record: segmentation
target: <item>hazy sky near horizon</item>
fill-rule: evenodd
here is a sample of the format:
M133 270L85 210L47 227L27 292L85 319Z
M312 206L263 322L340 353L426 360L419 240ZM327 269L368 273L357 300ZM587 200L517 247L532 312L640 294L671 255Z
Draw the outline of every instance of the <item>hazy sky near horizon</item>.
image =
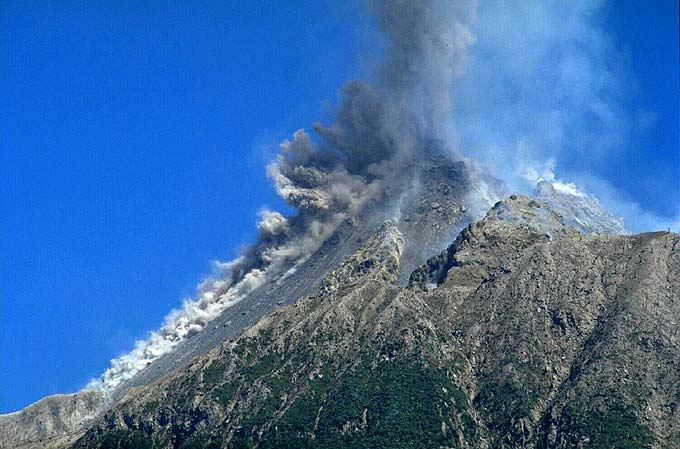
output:
M229 260L256 235L257 212L264 206L283 208L265 175L265 165L275 155L278 143L302 127L310 129L313 121L331 122L339 88L348 79L364 77L373 68L380 49L370 17L343 2L319 1L274 2L160 1L49 2L5 0L0 5L0 413L14 411L46 395L75 391L105 370L110 359L132 348L135 341L159 326L167 312L192 295L197 283L210 272L210 260ZM642 1L606 2L595 14L596 24L619 57L621 109L644 129L617 145L621 148L593 162L593 174L578 165L579 155L558 160L565 172L605 195L605 206L622 199L644 210L649 223L677 221L680 195L680 94L678 60L678 5L676 0ZM472 46L470 57L485 60ZM477 48L489 50L481 40Z

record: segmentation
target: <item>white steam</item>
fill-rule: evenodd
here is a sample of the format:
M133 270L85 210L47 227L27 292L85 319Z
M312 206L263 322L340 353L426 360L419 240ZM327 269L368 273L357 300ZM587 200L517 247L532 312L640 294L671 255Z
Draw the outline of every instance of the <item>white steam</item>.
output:
M467 64L462 74L454 83L453 119L455 139L460 151L478 161L507 183L510 191L532 191L538 178L552 181L566 192L596 195L608 209L625 216L628 224L633 230L665 229L680 220L655 216L603 179L613 158L627 158L632 138L639 135L650 122L650 112L633 110L631 100L635 82L625 63L625 57L602 27L605 0L518 0L510 2L501 0L483 0L478 3L477 20L470 26L476 42L467 55ZM547 168L569 182L554 180L542 172ZM621 207L621 202L629 203L628 207ZM535 173L527 174L534 167Z

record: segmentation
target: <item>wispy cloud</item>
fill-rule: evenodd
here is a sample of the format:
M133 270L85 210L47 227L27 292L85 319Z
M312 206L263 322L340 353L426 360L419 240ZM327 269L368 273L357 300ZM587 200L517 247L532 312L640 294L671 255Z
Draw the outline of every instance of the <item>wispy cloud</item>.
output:
M599 196L605 207L623 215L633 230L653 229L678 219L658 217L630 199L613 184L623 185L625 179L605 181L603 174L613 158L629 157L631 137L654 126L655 112L636 108L634 94L634 76L626 64L626 58L603 28L602 16L604 1L583 0L567 1L552 0L540 1L522 0L510 2L491 0L479 2L476 23L471 29L476 39L474 46L468 51L465 74L455 82L453 91L454 133L460 151L480 161L508 183L511 190L527 190L528 171L541 172L547 167L559 177L573 182L587 177L591 181L581 187ZM662 191L670 201L677 200L677 191Z

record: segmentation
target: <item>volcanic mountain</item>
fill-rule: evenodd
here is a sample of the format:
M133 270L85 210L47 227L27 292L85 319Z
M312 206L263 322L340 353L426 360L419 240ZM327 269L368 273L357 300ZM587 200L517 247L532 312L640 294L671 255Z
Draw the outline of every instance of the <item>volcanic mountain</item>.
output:
M465 163L454 160L434 147L421 157L404 162L402 176L386 182L384 187L355 213L341 221L312 254L300 263L289 262L275 271L260 285L226 308L199 331L182 340L172 350L149 362L133 376L108 389L93 388L71 395L59 395L47 398L20 411L0 417L0 447L14 448L19 444L42 441L37 447L49 439L73 434L88 425L91 420L132 389L149 384L176 370L186 368L194 359L226 341L235 338L245 329L255 324L264 316L283 306L314 293L323 279L353 254L388 220L397 220L395 224L403 238L398 267L397 283L403 286L407 284L411 272L427 260L429 256L445 247L465 225L474 220L480 209L478 205L491 202L488 184L471 174Z
M126 392L71 448L239 448L472 447L476 448L677 447L680 440L680 337L676 329L680 308L680 235L664 232L628 236L585 235L565 225L565 219L544 204L524 196L513 196L495 205L482 220L465 228L448 248L411 273L408 285L399 286L408 239L396 222L385 221L339 266L325 275L304 298L273 311L237 335L223 341L174 372Z
M219 273L202 284L195 297L168 315L163 325L118 359L82 392L46 398L18 412L0 416L0 448L128 448L178 449L201 448L674 448L680 440L679 236L671 233L628 235L622 221L603 211L597 201L568 183L540 180L532 197L512 195L478 163L458 155L452 125L452 84L464 69L467 49L477 40L471 29L477 18L476 1L393 0L368 2L384 39L384 59L368 81L349 81L341 90L335 121L328 125L314 124L315 136L300 129L280 145L280 153L266 169L276 191L292 210L289 215L263 210L256 241L231 262L218 264Z
M115 389L109 398L92 391L44 400L21 412L2 417L3 447L143 448L338 447L644 447L673 448L680 439L680 337L676 330L680 309L679 236L675 234L602 235L606 212L594 213L593 203L548 191L549 185L540 185L535 199L515 195L495 204L481 220L466 226L473 218L472 199L479 202L478 185L464 164L434 153L412 165L410 191L388 190L343 224L293 273L271 280L223 312L217 319ZM588 230L585 214L599 217Z

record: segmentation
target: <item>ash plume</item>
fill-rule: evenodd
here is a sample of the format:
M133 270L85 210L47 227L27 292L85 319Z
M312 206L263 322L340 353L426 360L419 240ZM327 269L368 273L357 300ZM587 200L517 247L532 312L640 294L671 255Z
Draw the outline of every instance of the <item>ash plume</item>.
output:
M367 202L382 195L386 187L404 189L417 184L410 180L401 179L399 170L405 162L422 157L423 143L435 140L446 142L451 111L450 90L453 79L462 73L467 49L475 40L469 26L475 21L476 1L421 0L370 1L369 6L385 39L385 59L372 81L350 81L341 90L341 101L335 122L327 127L316 122L312 127L319 137L318 143L302 128L280 146L280 153L267 170L277 192L297 213L288 218L275 211L263 210L258 226L259 234L256 243L246 248L238 258L230 262L216 264L217 273L199 286L196 295L166 317L162 327L137 343L131 352L113 360L103 375L89 384L89 388L111 391L161 356L171 351L183 340L200 331L226 309L269 281L285 278L313 254L344 220L355 215Z
M285 279L304 263L344 221L355 216L368 203L390 192L395 219L399 221L401 204L418 193L419 181L408 173L412 162L424 157L423 148L434 142L445 151L460 151L468 156L471 185L468 201L472 215L482 215L498 198L496 190L484 181L490 170L513 190L524 191L547 179L555 190L581 200L586 196L581 187L569 182L585 178L577 172L588 172L608 155L621 151L630 131L621 87L625 82L617 49L592 19L604 2L547 0L539 4L531 1L508 2L463 0L373 0L367 4L384 38L385 59L371 79L349 81L341 90L336 120L328 125L313 123L314 136L301 128L280 145L279 155L266 169L278 194L297 212L289 216L265 209L260 215L258 240L232 262L216 264L216 274L199 286L196 296L168 315L162 327L137 344L131 352L112 361L109 369L89 386L110 391L205 326L226 309L269 282ZM627 216L645 217L645 211L622 200L606 201L620 196L597 179L589 185L615 213L617 204L628 208ZM556 174L557 161L566 160L572 167L569 181L561 181Z

